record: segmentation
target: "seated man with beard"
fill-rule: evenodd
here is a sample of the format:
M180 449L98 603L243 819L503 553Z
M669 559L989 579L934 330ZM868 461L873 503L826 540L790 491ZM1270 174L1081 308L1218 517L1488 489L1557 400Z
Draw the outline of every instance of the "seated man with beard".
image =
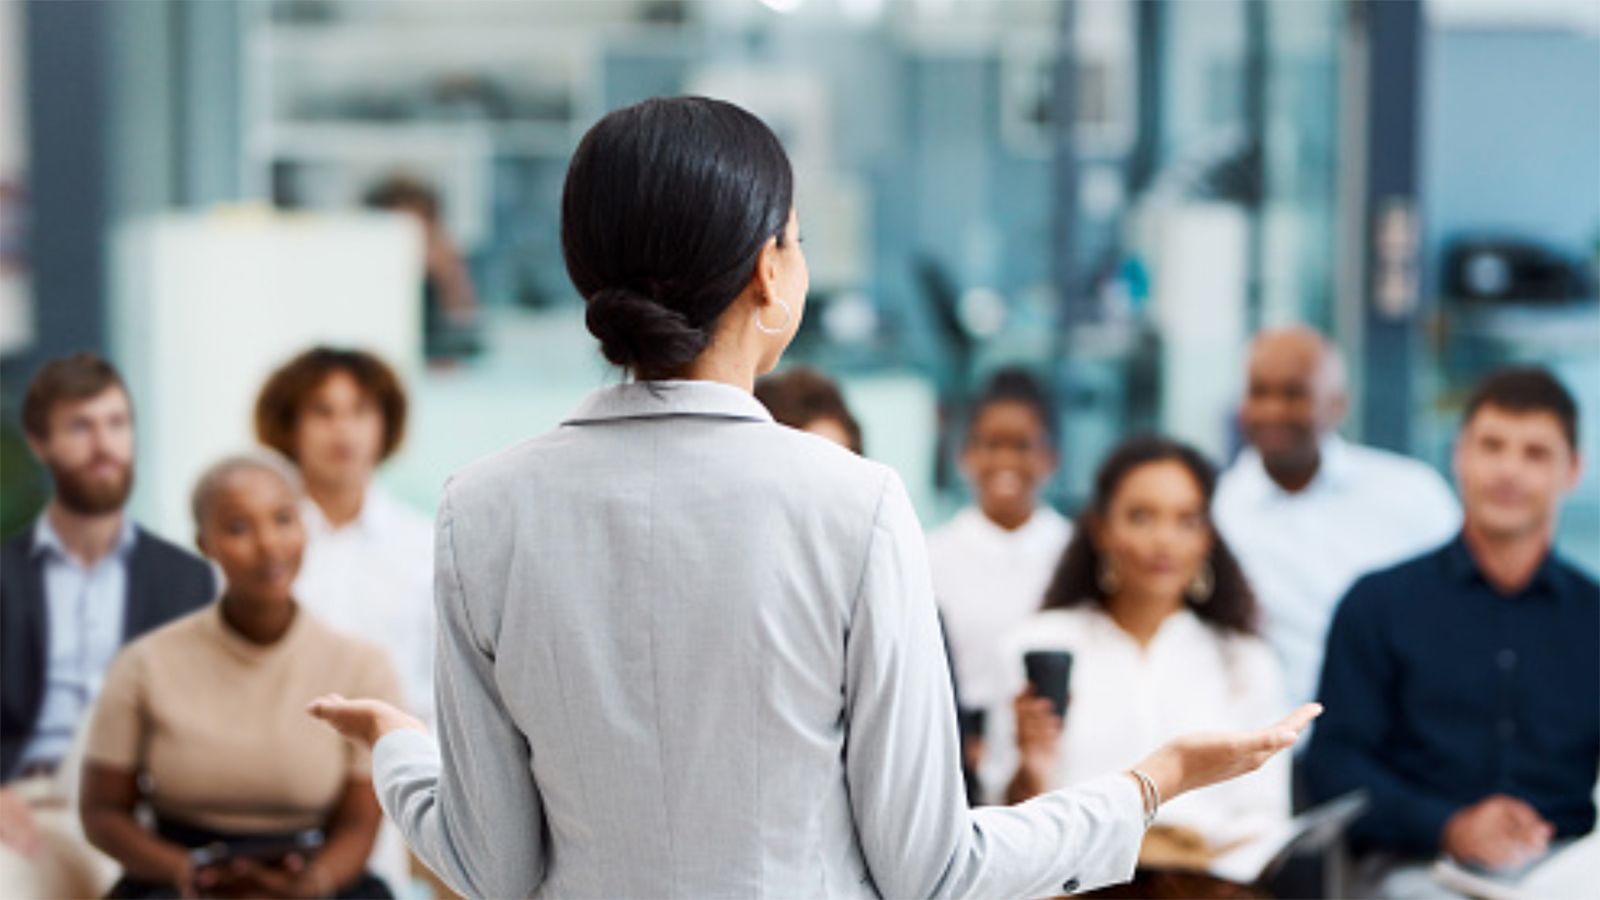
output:
M195 556L138 528L123 511L133 483L134 425L130 399L121 377L109 362L87 353L48 361L30 383L24 399L23 425L31 451L52 475L54 495L34 525L0 547L0 805L0 881L19 896L87 896L104 890L87 875L95 866L67 798L68 781L57 774L96 699L109 663L123 644L214 599L216 588L211 568Z

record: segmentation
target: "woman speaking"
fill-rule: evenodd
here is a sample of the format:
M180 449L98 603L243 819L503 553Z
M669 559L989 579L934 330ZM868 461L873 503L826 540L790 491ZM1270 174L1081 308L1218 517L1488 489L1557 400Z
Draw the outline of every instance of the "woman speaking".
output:
M604 356L631 374L630 382L596 391L559 427L458 472L444 488L436 530L438 744L404 713L374 701L321 697L310 711L374 750L374 789L420 858L459 892L490 897L1033 896L1085 890L1131 877L1145 826L1162 800L1251 770L1290 744L1316 711L1312 706L1261 732L1184 737L1127 770L1013 807L969 810L964 800L954 709L920 526L898 476L823 439L776 425L751 393L756 377L771 370L799 327L808 284L788 159L773 132L742 108L705 98L655 99L608 114L581 140L565 180L561 230L565 261Z

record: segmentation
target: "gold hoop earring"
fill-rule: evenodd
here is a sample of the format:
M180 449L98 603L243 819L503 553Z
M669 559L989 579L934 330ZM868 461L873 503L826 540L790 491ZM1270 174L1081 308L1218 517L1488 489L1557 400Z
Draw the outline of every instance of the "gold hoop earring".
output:
M1210 561L1206 559L1187 588L1186 594L1193 605L1203 605L1211 599L1215 589L1215 575Z
M793 317L792 310L787 303L773 296L772 302L782 308L784 315L783 323L776 327L769 327L762 322L760 308L753 311L752 317L755 327L764 334L773 335L782 334L788 327Z
M1096 581L1102 593L1107 597L1114 596L1120 588L1120 579L1108 561L1103 559L1098 568L1096 575Z

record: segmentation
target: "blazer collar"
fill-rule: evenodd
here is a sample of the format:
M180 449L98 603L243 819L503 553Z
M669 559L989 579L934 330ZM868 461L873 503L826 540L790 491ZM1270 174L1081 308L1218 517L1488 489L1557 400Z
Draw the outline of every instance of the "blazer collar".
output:
M773 422L771 414L753 395L730 385L709 381L663 380L630 383L597 389L588 395L578 408L563 424L578 425L617 420L688 416L739 419L752 421Z

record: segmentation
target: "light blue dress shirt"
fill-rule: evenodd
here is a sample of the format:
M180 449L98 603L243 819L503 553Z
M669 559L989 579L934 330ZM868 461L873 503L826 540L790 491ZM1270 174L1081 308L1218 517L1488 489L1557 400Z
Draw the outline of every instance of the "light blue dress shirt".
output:
M79 727L85 719L99 693L106 670L123 641L129 559L137 537L132 520L125 516L115 549L87 568L70 554L45 513L36 522L33 553L43 556L43 580L47 618L48 659L44 697L33 736L22 754L22 767L59 762L66 757Z

